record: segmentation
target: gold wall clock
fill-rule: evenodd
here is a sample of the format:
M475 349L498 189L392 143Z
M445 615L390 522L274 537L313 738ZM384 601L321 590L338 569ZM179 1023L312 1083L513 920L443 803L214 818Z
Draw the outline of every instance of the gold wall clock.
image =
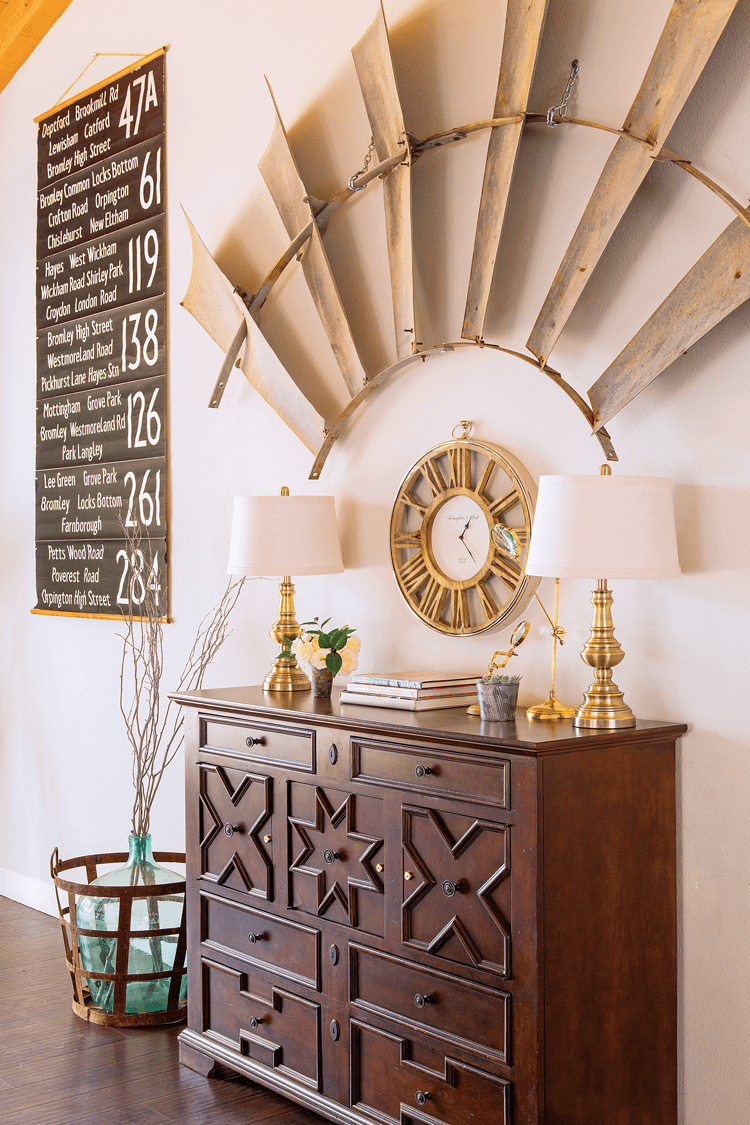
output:
M520 616L533 593L524 572L537 486L525 468L508 452L488 444L468 439L469 424L464 422L461 437L431 448L410 468L399 489L392 512L390 528L391 561L398 586L410 609L430 627L449 635L472 635L491 630ZM512 560L498 550L491 532L496 525L512 528L521 546L520 558Z

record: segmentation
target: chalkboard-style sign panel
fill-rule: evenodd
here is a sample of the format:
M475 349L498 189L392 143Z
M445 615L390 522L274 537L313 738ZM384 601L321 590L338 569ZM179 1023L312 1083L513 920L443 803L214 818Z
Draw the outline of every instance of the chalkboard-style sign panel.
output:
M97 389L39 401L37 405L37 468L41 469L163 456L165 452L165 376L156 377L135 383Z
M142 222L39 261L37 265L37 329L44 329L141 300L165 292L164 216L156 215Z
M142 460L74 467L46 469L36 473L37 535L41 540L93 539L113 539L122 537L124 530L137 530L142 537L163 537L165 533L165 483L164 462L161 457Z
M153 375L163 374L165 370L165 297L161 295L119 309L82 318L74 322L40 330L37 334L37 397L41 399L83 389L94 390Z
M38 193L37 242L37 256L38 260L98 237L105 237L122 227L135 224L160 211L164 192L164 150L163 137L159 135L133 149L115 156L50 186Z
M119 618L127 611L129 598L136 614L144 599L147 585L158 598L159 613L165 618L168 614L166 575L166 544L164 540L143 541L140 549L130 553L126 540L77 541L69 540L50 542L38 541L36 545L37 611L77 615L81 614Z
M155 58L88 93L55 113L45 116L39 126L37 181L40 190L162 133L164 129L164 56L160 51Z

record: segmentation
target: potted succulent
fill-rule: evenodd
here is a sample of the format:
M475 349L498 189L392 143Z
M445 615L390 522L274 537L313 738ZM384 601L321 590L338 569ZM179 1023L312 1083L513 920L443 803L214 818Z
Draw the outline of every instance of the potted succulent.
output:
M288 638L280 656L287 657L293 654L299 663L312 677L314 695L319 698L329 698L334 677L340 672L347 675L356 670L361 642L355 634L355 629L345 625L339 628L326 630L330 617L321 623L317 616L311 621L302 623L300 635L294 640Z
M495 674L489 674L476 681L481 719L487 721L514 721L515 717L519 687L521 677L517 675Z

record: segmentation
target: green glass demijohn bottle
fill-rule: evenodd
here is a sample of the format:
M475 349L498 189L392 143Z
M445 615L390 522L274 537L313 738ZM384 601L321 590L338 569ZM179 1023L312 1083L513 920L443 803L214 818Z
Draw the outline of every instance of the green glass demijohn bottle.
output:
M152 886L165 888L162 893L132 899L130 933L179 928L183 909L183 892L169 894L169 884L182 883L183 877L157 864L154 859L150 835L138 836L130 835L127 864L94 879L90 886L129 887ZM78 936L82 969L114 975L117 957L120 899L94 896L81 896L75 909L78 929L101 931L102 936ZM127 976L168 972L173 968L177 951L178 933L171 935L130 937ZM127 986L125 1012L129 1014L163 1011L167 1008L170 978L166 976L152 980L130 981ZM111 1013L114 1003L115 981L88 979L92 1003ZM184 975L181 984L179 1002L184 1003L187 992L187 981ZM115 936L103 936L113 930Z

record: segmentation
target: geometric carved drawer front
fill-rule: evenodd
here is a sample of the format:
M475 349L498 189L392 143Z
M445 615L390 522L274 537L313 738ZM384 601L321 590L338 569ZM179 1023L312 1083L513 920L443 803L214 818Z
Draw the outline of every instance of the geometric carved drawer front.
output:
M350 1000L356 1007L377 1013L412 1028L421 1028L442 1041L473 1051L482 1050L504 1064L509 1065L509 1037L510 995L434 970L424 969L400 958L350 943Z
M402 835L404 867L402 921L402 939L404 944L455 963L479 968L505 977L510 974L510 826L478 818L411 806L402 806Z
M375 865L383 856L383 808L381 800L297 782L289 782L289 904L292 908L379 936L384 936L384 885Z
M284 1073L314 1090L321 1089L321 1026L319 1006L267 981L263 975L231 969L203 958L203 1033L242 1055L266 1066Z
M492 1121L494 1125L510 1125L510 1082L454 1059L432 1051L429 1066L412 1060L412 1045L408 1040L356 1021L351 1021L351 1104L381 1121L402 1125L415 1125L437 1121L445 1125L469 1125L474 1121ZM426 1054L422 1049L420 1059Z
M442 796L469 797L473 803L485 804L504 809L509 809L510 762L502 759L483 761L444 750L413 749L352 738L352 778L357 781Z
M246 905L220 898L209 892L202 891L200 896L201 908L201 940L204 945L220 953L228 954L265 971L320 991L320 934L317 930L274 915L265 914Z
M272 812L272 780L268 777L252 773L240 767L222 766L199 762L200 821L199 825L201 862L200 873L203 879L269 901L273 899L273 866L271 857L260 835Z

